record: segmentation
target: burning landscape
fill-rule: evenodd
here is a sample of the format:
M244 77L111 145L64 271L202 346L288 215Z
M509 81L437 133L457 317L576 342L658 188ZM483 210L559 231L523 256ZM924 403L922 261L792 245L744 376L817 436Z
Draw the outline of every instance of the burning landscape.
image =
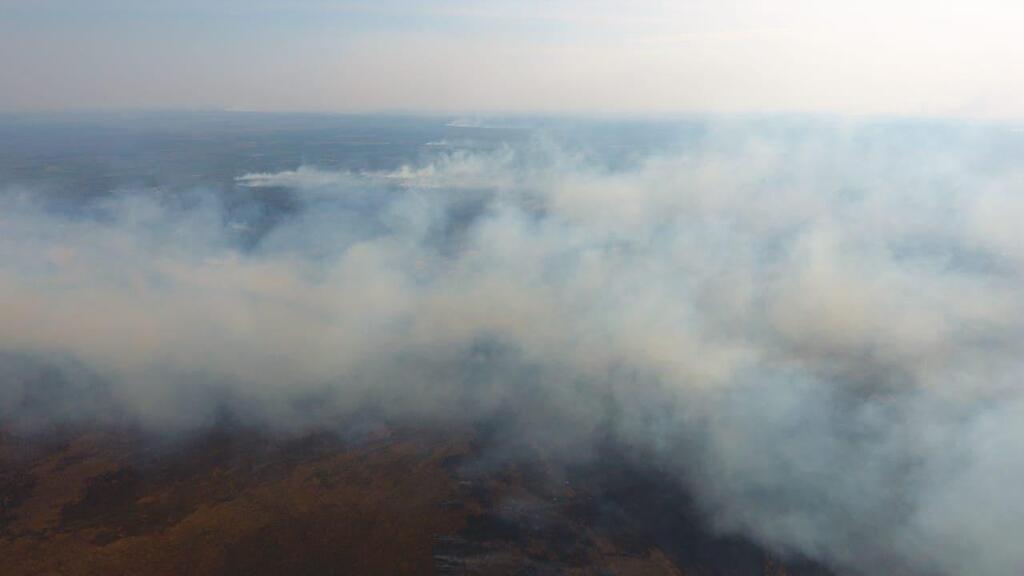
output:
M0 574L574 574L1010 576L1024 565L1017 535L1023 516L1021 451L1022 268L1020 170L1024 133L995 125L767 120L620 121L514 117L487 120L394 116L151 113L5 117L0 127L0 304Z

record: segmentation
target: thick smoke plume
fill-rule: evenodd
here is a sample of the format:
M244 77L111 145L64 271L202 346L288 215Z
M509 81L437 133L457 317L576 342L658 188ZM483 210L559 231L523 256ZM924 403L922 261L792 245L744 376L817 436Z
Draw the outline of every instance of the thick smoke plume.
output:
M208 424L226 410L250 421L286 429L330 425L366 411L423 422L474 422L514 409L507 435L582 458L598 435L608 435L646 455L692 491L717 529L749 535L775 550L821 558L842 570L1003 576L1023 571L1024 395L1020 379L1024 344L1024 174L990 158L1005 147L997 130L965 130L940 145L925 133L909 144L862 126L793 133L725 125L693 148L647 155L615 168L545 139L489 151L457 151L391 172L342 173L303 166L287 172L238 175L236 185L294 197L301 208L257 235L203 190L182 198L151 191L120 191L81 210L57 210L30 190L7 191L0 207L0 418L12 425L126 419L159 430L181 430Z

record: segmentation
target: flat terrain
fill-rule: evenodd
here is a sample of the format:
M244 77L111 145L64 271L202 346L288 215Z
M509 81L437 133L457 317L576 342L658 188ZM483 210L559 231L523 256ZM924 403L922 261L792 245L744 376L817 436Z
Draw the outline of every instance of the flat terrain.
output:
M5 433L0 444L0 569L3 575L56 574L294 574L824 574L814 568L785 566L747 542L711 536L701 529L683 496L659 485L646 474L617 463L555 471L541 461L482 464L471 435L398 432L382 427L351 435L321 434L272 438L250 430L224 428L175 440L155 439L130 431L66 431L29 437Z

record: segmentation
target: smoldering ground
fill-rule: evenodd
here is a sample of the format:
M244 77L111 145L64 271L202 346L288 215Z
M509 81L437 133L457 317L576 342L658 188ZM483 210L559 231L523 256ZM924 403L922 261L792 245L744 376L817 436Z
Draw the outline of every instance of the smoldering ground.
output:
M292 208L283 218L247 218L206 190L175 197L147 190L118 190L76 210L56 209L31 189L8 189L0 214L0 347L3 351L0 414L8 425L30 428L61 422L130 421L155 431L173 432L205 426L226 411L255 425L287 430L332 426L368 411L411 422L470 423L501 417L504 445L542 445L558 458L585 459L597 440L612 437L676 478L718 530L746 535L779 552L807 555L849 572L898 569L924 574L1012 574L1024 569L1024 553L1016 540L1024 521L1021 386L1024 175L1011 159L1024 149L1024 139L998 127L817 126L812 129L724 123L712 126L698 147L650 152L614 168L583 151L542 138L487 151L455 150L391 171L333 171L306 165L280 172L237 174L236 187L288 199Z

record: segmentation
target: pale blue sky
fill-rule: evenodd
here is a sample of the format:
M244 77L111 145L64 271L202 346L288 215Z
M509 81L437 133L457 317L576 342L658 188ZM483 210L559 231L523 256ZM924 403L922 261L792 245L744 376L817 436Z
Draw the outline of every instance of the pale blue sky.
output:
M340 111L655 113L690 112L783 112L1024 118L1024 7L1004 0L952 0L940 3L911 0L844 2L829 0L552 1L520 0L405 2L394 0L368 2L311 0L269 1L0 0L0 109L178 108Z

